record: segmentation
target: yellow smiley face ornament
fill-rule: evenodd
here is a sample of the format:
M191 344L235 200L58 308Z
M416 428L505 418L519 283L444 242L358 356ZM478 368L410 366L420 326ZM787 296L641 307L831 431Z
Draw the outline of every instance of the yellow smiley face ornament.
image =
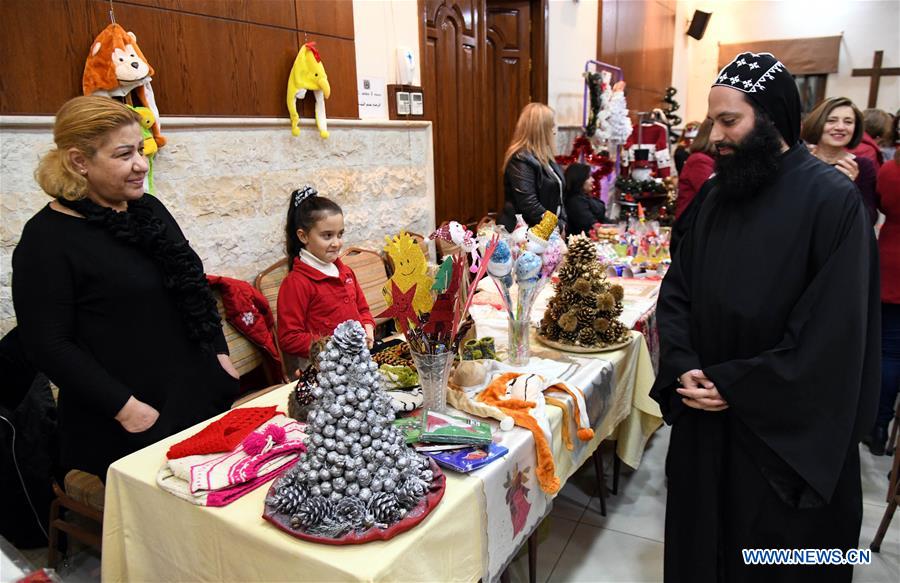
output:
M401 291L408 291L414 283L416 287L413 303L414 308L419 314L430 312L433 303L433 299L430 291L434 282L428 274L427 261L422 249L408 233L402 232L392 238L386 237L387 242L385 249L394 264L394 272L391 279ZM389 285L385 287L385 296L389 305L392 301L389 294Z

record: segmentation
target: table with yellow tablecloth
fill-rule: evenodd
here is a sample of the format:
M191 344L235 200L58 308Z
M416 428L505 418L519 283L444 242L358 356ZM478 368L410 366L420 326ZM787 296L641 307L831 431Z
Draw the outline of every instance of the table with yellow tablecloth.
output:
M358 546L329 546L302 541L274 528L261 517L268 483L224 508L196 507L165 492L156 485L156 475L170 446L203 428L205 422L119 460L110 467L107 477L103 535L102 576L105 581L431 581L475 581L485 574L487 541L482 483L477 477L447 471L446 491L436 509L418 526L388 541L377 541ZM613 365L611 400L595 425L595 439L572 456L561 440L562 411L554 407L548 408L558 475L563 482L586 460L603 439L616 435L618 455L628 464L637 468L646 440L661 424L658 407L646 396L654 378L644 338L633 332L631 344L617 351L597 355ZM285 410L289 389L287 385L246 404L250 406L279 405ZM592 355L563 355L544 350L539 356L567 359L584 364Z

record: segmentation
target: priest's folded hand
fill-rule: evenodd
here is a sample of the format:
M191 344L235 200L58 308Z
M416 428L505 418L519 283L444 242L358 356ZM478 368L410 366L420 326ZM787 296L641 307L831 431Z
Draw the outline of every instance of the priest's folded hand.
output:
M686 372L679 377L682 387L675 390L682 396L683 403L692 408L709 411L721 411L728 408L728 404L719 393L712 380L708 378L702 370L695 369Z

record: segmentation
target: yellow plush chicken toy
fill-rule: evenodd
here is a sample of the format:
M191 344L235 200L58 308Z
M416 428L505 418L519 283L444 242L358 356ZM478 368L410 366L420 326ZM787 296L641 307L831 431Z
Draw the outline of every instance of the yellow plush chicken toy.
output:
M315 115L317 127L322 138L328 138L327 123L324 100L330 96L330 87L324 67L314 42L309 42L302 46L294 62L289 78L287 90L287 104L291 120L292 134L296 137L300 132L298 125L299 117L297 110L296 99L303 99L308 91L313 91L315 98Z

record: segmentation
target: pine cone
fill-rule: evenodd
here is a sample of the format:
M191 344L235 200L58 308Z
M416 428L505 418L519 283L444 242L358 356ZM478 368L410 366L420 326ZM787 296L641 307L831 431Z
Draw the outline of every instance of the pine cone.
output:
M280 513L291 516L295 514L299 511L302 504L307 499L307 493L304 487L296 485L287 485L281 488L276 489L272 497L265 502Z
M395 490L395 494L401 507L408 510L416 506L421 498L424 496L427 490L427 486L423 481L416 477L411 477L406 480Z
M557 340L559 333L559 328L557 324L551 320L549 322L546 318L542 323L541 330L541 334L546 338L553 340Z
M343 497L337 504L335 508L335 516L337 520L353 529L359 528L364 524L366 513L366 504L358 498L348 497Z
M361 352L366 345L366 336L365 331L360 323L354 320L349 320L340 324L334 329L333 340L335 346L340 352L351 356Z
M596 335L592 328L585 327L579 330L577 339L580 344L584 346L593 346L596 342Z
M563 343L575 344L577 340L577 332L572 332L560 331L559 341Z
M559 298L563 311L569 307L575 304L579 299L578 295L571 289L567 288L562 291L557 297Z
M601 339L608 344L615 344L624 341L628 333L628 329L620 322L616 320L613 320L606 331L601 334Z
M292 527L296 529L301 527L309 529L327 521L332 517L334 509L331 501L323 496L317 496L306 499L301 505L297 513L292 517L291 522Z
M386 524L391 524L400 518L400 507L396 496L392 493L382 492L375 493L369 502L368 507L369 512L377 523Z
M581 274L582 270L579 266L572 262L567 260L559 269L558 274L560 281L560 287L565 288L572 285Z
M589 307L583 307L578 310L578 323L579 327L591 327L596 317L595 311Z
M584 235L574 235L569 238L568 247L567 262L571 262L580 265L590 264L596 261L596 249L593 242Z

